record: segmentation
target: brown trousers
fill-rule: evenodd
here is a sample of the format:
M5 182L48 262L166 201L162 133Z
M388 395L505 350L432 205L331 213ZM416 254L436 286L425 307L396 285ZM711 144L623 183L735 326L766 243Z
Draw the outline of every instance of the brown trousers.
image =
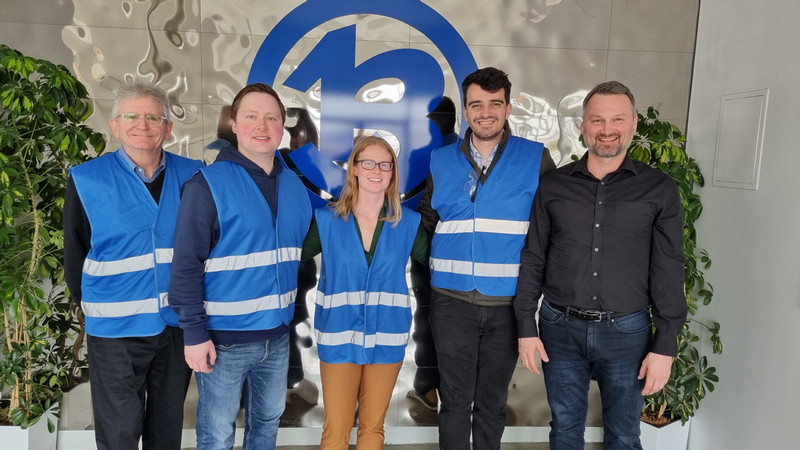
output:
M324 422L320 449L325 450L330 449L347 450L357 405L358 409L357 450L365 450L382 449L384 440L384 420L402 363L362 365L347 363L331 364L320 361L320 371L322 384L324 408Z

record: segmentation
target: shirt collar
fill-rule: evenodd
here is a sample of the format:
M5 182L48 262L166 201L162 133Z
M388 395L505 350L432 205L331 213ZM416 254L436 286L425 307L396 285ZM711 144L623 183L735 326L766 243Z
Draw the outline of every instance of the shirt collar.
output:
M487 161L483 161L480 154L474 145L471 138L471 134L468 134L467 138L469 142L470 153L473 159L479 167L486 167L490 166L495 155L500 145L503 141L502 137L495 146L487 159ZM505 129L504 134L505 136Z
M129 168L145 183L149 183L157 177L165 168L166 159L162 148L161 153L161 161L158 167L154 171L151 177L148 179L143 168L142 168L135 163L125 151L123 147L121 147L116 151Z
M584 154L574 165L569 175L573 175L577 173L581 173L585 175L593 177L587 166L588 154L588 149ZM638 176L638 171L633 161L627 152L619 168L619 169L611 173L616 173L622 170L626 170Z

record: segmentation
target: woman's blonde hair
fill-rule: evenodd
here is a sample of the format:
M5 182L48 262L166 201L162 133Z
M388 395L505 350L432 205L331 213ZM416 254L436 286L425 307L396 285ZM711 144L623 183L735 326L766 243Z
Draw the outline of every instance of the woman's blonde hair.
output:
M385 149L389 154L393 164L392 175L389 185L385 191L385 195L388 202L388 208L384 220L395 224L399 222L402 214L399 194L398 169L397 159L393 149L386 140L376 136L362 136L357 139L347 162L346 182L338 200L329 204L336 216L346 220L353 211L358 198L358 180L355 174L355 168L360 155L367 147L375 145Z

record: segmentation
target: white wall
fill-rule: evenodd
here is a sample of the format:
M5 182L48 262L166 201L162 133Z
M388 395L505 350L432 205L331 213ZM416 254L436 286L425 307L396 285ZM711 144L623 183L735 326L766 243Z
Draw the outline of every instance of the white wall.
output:
M800 4L795 0L703 0L701 4L688 126L688 151L697 158L706 175L707 185L701 192L705 209L699 225L699 245L708 249L715 263L706 275L715 287L715 301L704 316L721 322L725 347L723 355L713 359L721 379L717 389L702 403L691 429L689 449L694 450L739 449L797 449L800 445L797 422L800 374L800 196L798 132L798 82L800 78L800 29L795 22L800 15ZM756 191L711 186L716 145L720 102L723 95L767 88L770 90L760 185Z

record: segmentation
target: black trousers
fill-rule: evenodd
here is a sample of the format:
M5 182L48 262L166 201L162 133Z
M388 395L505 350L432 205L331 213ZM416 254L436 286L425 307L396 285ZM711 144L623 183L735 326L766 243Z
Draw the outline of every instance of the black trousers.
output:
M191 377L191 371L185 363L182 331L175 327L168 327L157 336L146 337L112 338L88 337L89 370L95 427L96 444L99 450L136 450L141 436L143 450L180 450L184 402Z

